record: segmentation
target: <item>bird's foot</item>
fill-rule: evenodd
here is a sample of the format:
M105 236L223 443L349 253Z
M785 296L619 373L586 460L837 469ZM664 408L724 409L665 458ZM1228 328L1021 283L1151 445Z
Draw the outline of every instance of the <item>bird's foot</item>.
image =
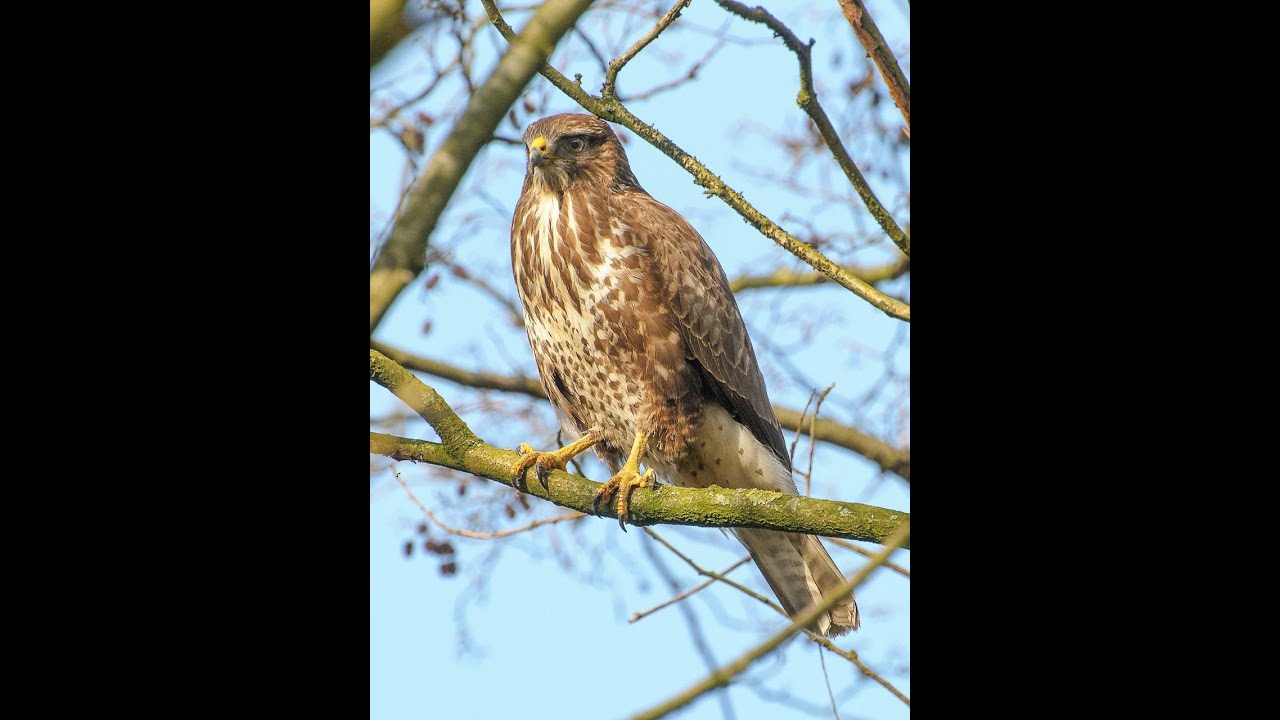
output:
M615 508L620 527L626 532L626 521L630 519L629 510L629 498L632 490L640 487L651 488L655 485L654 472L651 468L642 474L625 468L601 486L593 499L593 510L598 513L601 505L606 505L611 502L615 502Z
M536 476L545 491L548 487L548 473L554 469L564 470L571 459L585 451L600 441L602 437L598 430L592 429L577 441L555 451L541 452L534 450L530 444L522 443L516 450L522 457L511 466L511 474L514 488L527 493L525 474L530 467L534 467Z

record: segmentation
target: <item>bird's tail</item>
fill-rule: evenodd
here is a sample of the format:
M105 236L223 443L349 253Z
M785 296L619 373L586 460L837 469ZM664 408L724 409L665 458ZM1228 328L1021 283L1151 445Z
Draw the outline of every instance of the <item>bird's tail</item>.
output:
M757 529L734 529L735 534L746 547L755 563L789 615L793 618L846 581L831 557L816 536ZM810 629L822 635L837 636L859 628L860 622L856 601L851 593L820 618Z

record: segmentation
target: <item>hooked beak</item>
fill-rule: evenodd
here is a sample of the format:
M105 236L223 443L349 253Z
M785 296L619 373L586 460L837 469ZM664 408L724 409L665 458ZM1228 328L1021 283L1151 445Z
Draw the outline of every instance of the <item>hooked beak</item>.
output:
M531 168L536 168L544 165L550 160L546 154L547 146L547 142L544 136L539 136L532 139L528 144L529 152L529 163Z

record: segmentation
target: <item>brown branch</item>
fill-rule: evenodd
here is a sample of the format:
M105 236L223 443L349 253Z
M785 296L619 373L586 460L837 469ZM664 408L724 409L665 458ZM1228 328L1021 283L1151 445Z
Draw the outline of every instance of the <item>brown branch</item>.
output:
M472 94L451 132L434 154L412 188L370 275L370 333L374 330L387 310L400 293L425 267L425 256L428 240L460 181L481 148L490 140L498 126L533 76L544 64L557 43L593 0L547 0L520 33L510 38L511 44L491 76Z
M800 90L797 96L797 103L811 118L835 159L867 207L870 213L889 237L906 255L910 256L910 238L897 224L887 209L882 205L849 155L830 120L818 100L812 77L811 51L812 43L802 43L789 28L762 7L750 8L734 0L716 0L717 4L730 12L750 21L763 24L776 34L798 58L800 69Z
M544 65L539 72L558 88L585 109L603 119L623 125L672 159L694 178L695 183L705 188L708 195L720 198L733 209L750 225L825 275L890 316L910 322L910 305L888 296L846 271L813 247L787 232L751 205L735 190L660 132L631 113L621 101L593 96L582 89L580 75L573 82L549 65ZM514 34L492 0L481 0L491 21L504 37L511 41Z
M910 88L904 74L873 20L861 0L838 0L842 10L854 32L879 70L895 103L899 108L908 126L910 122Z
M643 713L633 716L632 720L655 720L685 706L707 692L726 685L756 661L774 650L785 641L812 623L860 585L873 570L886 560L892 552L907 541L910 535L909 522L903 524L885 544L884 548L869 562L835 590L825 595L823 600L802 612L786 627L755 648L749 651L676 696Z
M409 369L430 374L469 387L518 393L545 399L546 395L539 381L531 378L465 370L443 362L411 354L379 341L371 340L370 347ZM818 419L813 426L816 439L846 448L876 463L882 470L894 473L910 481L910 452L895 447L859 430L830 420ZM781 425L790 430L799 431L809 425L807 418L795 410L775 405L774 409Z
M811 272L801 272L783 268L764 275L742 276L731 280L730 285L732 291L736 293L752 289L775 287L811 286L829 282L829 278L823 274ZM900 277L910 271L910 257L904 257L897 261L883 265L870 267L847 267L846 271L872 285Z

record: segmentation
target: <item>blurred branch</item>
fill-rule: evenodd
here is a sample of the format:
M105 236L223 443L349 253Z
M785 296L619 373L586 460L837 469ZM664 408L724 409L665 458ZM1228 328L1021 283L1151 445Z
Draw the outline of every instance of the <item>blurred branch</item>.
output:
M518 376L507 376L494 373L470 371L445 363L405 352L380 341L370 340L370 347L408 369L424 372L469 387L519 393L545 399L547 395L537 379ZM878 464L882 470L894 473L910 481L910 451L899 449L861 431L830 420L818 419L813 426L815 438L853 451ZM807 418L795 410L774 405L775 413L784 429L797 430L808 425Z
M708 195L716 196L738 212L747 223L825 275L890 316L910 322L910 306L877 290L865 282L847 272L816 249L786 231L745 201L741 194L726 184L704 165L676 145L664 135L635 116L618 99L592 96L582 89L580 75L572 82L553 67L545 64L539 72L558 88L585 109L603 119L623 125L668 156L693 176L695 183L705 188ZM502 17L493 0L481 0L492 22L502 35L510 41L516 36Z
M404 15L405 0L370 0L370 64L371 68L375 65L401 40L413 30L413 26L406 19Z
M736 293L751 289L785 286L807 286L827 283L830 279L821 273L801 272L783 268L765 275L743 276L731 280L730 285L731 290ZM900 277L910 271L910 257L903 257L898 261L874 267L846 267L847 272L870 284L874 284Z
M888 558L891 553L900 546L905 546L910 534L910 523L905 521L885 543L885 547L849 579L834 591L825 595L823 601L802 612L786 627L758 646L673 698L647 711L634 716L631 720L655 720L685 706L707 692L726 685L756 661L774 650L784 642L810 624L860 585L871 572Z
M802 43L790 29L762 7L750 8L734 0L716 0L717 4L730 12L750 21L766 25L796 55L799 62L800 90L797 96L797 103L811 118L835 159L861 198L871 214L890 238L906 255L910 256L910 240L876 196L850 157L834 127L817 98L816 90L813 84L811 54L812 40L808 44Z
M631 525L668 524L772 529L881 543L910 519L907 513L861 504L817 499L757 489L728 490L716 487L701 489L663 486L635 490L630 503ZM480 440L436 392L407 370L375 350L370 349L370 379L388 389L422 417L439 433L441 444L370 432L370 453L397 459L433 464L514 486L511 468L520 456L514 451L493 447ZM536 483L528 483L528 494L586 514L596 514L591 507L600 484L559 470L549 473L547 489ZM615 517L612 505L597 515L604 517Z
M861 0L838 0L842 10L853 30L879 70L895 103L899 108L908 126L910 122L910 88L904 74L873 20Z
M593 0L547 0L520 33L512 38L509 49L502 57L493 73L472 95L452 130L434 154L412 188L370 275L370 333L374 330L396 297L425 267L425 254L429 237L462 178L479 151L491 138L500 123L534 74L546 61L556 44Z
M703 67L711 58L723 48L727 41L720 38L701 58L691 65L683 75L667 82L661 83L643 91L618 97L619 101L636 101L648 99L658 94L678 87L696 78Z
M847 541L833 538L830 538L830 542L869 558L874 554L862 548ZM909 579L911 577L909 571L894 563L886 561L884 564L885 567Z

